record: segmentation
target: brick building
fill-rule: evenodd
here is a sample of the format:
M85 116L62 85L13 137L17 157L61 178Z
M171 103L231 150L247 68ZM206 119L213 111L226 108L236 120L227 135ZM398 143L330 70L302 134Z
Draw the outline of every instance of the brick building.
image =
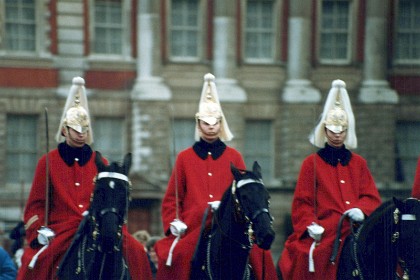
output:
M316 124L326 95L334 79L344 79L353 105L359 142L357 152L366 158L383 198L409 196L420 149L420 115L415 113L420 109L419 1L412 0L124 0L2 0L0 4L0 133L0 211L0 220L6 232L19 220L30 186L37 159L48 149L56 148L54 138L72 77L79 76L85 77L95 138L93 147L112 160L119 160L129 150L134 156L131 178L134 187L129 216L129 230L147 229L153 234L161 234L160 204L176 153L194 142L194 120L205 72L212 72L216 77L216 83L224 112L235 137L230 144L242 152L249 167L255 159L262 165L264 178L272 196L272 210L278 235L272 252L277 258L282 247L295 182L303 157L316 150L308 142L308 135ZM44 113L48 109L48 142Z

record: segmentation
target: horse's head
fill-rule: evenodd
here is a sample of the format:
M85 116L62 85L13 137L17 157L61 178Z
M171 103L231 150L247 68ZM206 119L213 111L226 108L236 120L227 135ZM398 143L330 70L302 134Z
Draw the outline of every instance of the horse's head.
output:
M236 200L246 219L252 223L252 228L254 232L256 243L260 248L267 250L270 248L275 237L275 233L272 227L272 221L273 219L269 211L269 202L270 196L262 181L261 169L257 162L254 163L252 172L245 170L239 170L231 163L231 170L235 181L232 185L232 193L236 198Z
M130 153L126 154L122 164L113 161L110 165L105 165L100 153L96 151L96 157L95 161L98 170L98 174L95 178L95 187L89 211L92 217L95 221L98 227L95 231L99 234L100 249L104 252L111 252L117 249L122 236L122 226L126 221L126 217L129 200L130 182L127 176L131 165L132 157Z
M420 279L420 240L418 237L420 233L420 200L413 198L409 198L402 201L394 198L394 203L399 210L400 228L398 249L399 251L399 257L401 266L405 269L408 274L410 279Z

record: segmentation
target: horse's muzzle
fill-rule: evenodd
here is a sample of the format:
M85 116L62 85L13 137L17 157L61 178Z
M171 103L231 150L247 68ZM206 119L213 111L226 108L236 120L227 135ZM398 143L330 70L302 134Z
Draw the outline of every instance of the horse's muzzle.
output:
M270 249L273 242L275 238L275 233L272 227L272 219L270 214L269 213L266 213L259 215L255 221L253 222L254 224L253 228L255 233L256 243L261 249L268 250Z

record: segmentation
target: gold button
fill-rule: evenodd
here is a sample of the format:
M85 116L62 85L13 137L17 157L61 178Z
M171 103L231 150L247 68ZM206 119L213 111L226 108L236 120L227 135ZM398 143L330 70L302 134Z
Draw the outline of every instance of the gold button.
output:
M78 205L79 208L83 208L83 205L81 204Z
M76 182L75 185L76 186L80 186L80 183Z
M213 153L209 152L208 151L208 155L211 155Z
M345 202L348 206L350 203L349 201L345 201Z
M80 160L77 158L75 158L75 161L78 162Z
M213 195L211 194L208 196L211 198L213 198Z
M212 173L210 172L207 174L210 176L212 176Z
M345 180L340 180L340 183L344 184L345 182Z

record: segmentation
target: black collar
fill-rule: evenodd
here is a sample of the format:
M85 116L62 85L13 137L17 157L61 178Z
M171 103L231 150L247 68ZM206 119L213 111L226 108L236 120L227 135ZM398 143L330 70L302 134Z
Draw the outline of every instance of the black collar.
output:
M218 158L222 155L226 148L226 144L225 144L219 139L212 143L207 142L202 139L199 139L201 140L197 142L193 145L193 149L198 156L202 159L205 160L210 153L212 157L214 159Z
M349 150L345 148L345 144L340 148L335 148L326 144L324 145L326 146L318 151L318 155L327 163L333 166L337 166L339 162L344 166L348 165L349 162L352 156L352 154Z
M61 157L68 166L72 166L73 165L75 160L78 159L78 162L80 166L84 165L89 161L91 157L93 152L89 145L85 144L83 147L79 148L74 148L70 146L65 142L63 142L58 145L58 150Z

